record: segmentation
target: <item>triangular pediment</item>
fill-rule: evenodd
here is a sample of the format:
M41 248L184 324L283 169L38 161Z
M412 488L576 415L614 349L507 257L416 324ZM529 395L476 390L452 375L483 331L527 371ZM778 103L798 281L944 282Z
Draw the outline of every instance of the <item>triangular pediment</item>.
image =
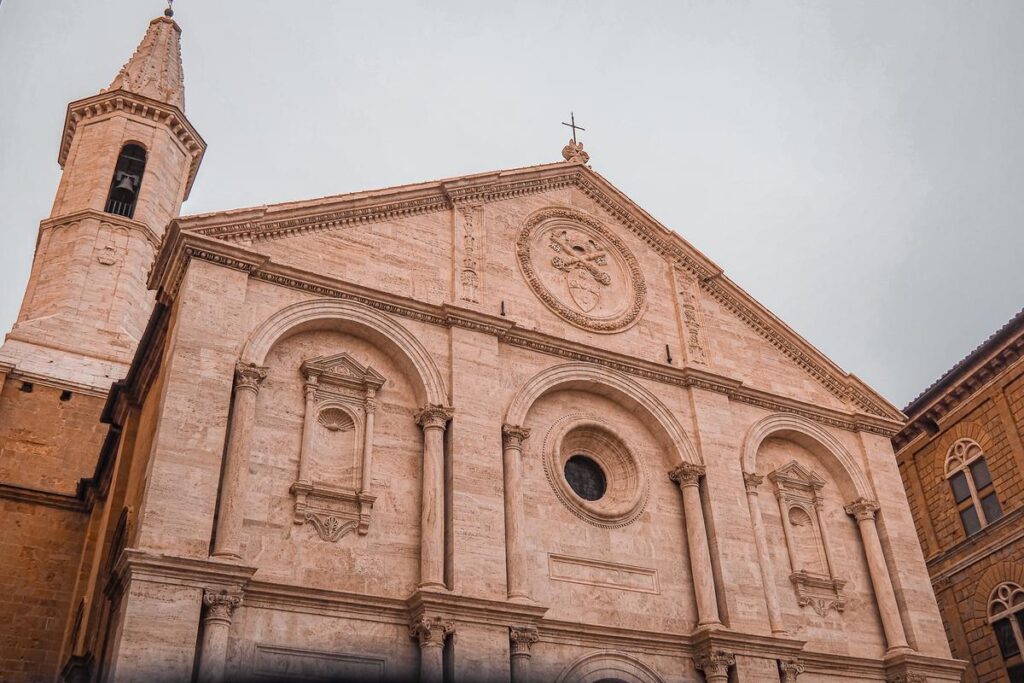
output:
M792 461L778 468L768 475L769 479L781 487L791 488L820 489L826 481L813 471L805 468L796 461Z
M357 227L361 230L344 234L365 234L366 248L372 248L372 225L414 220L417 216L509 200L540 192L553 192L570 188L580 193L623 230L628 231L695 281L704 296L714 302L760 339L768 352L785 356L793 374L813 378L832 408L857 412L889 420L904 420L900 411L854 376L841 369L728 278L721 268L672 230L661 224L602 176L583 164L563 162L473 175L339 196L180 218L175 222L181 230L257 248L259 243L315 233L337 231Z
M316 378L318 382L337 384L356 387L370 387L378 389L386 382L385 378L370 366L363 366L355 360L346 351L328 356L321 356L304 361L301 367L302 371L307 378Z

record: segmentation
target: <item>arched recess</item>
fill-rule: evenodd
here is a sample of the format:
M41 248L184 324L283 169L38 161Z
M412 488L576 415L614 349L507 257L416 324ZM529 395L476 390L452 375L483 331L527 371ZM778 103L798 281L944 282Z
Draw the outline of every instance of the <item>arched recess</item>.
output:
M817 424L802 416L786 413L776 413L762 418L749 429L744 441L741 464L744 473L756 473L758 451L762 442L769 437L779 437L789 439L806 448L819 457L824 467L835 476L841 487L851 489L843 492L851 499L863 497L873 500L872 488L862 470L852 455L836 438Z
M531 406L542 396L555 390L579 389L606 396L630 408L658 439L663 448L671 455L673 463L701 464L701 458L679 423L664 404L651 392L631 379L604 367L582 363L568 363L547 369L537 374L524 385L513 399L506 413L506 424L523 425Z
M637 658L621 652L606 650L582 656L570 664L556 679L556 683L596 683L600 681L621 681L625 683L662 683L663 679L658 673Z
M255 329L244 346L241 355L241 362L248 364L263 365L271 348L280 341L301 332L325 329L347 332L371 340L413 379L412 383L417 394L417 401L422 404L448 405L448 394L442 376L427 350L417 338L394 320L370 307L352 301L329 299L315 299L289 305L274 314Z

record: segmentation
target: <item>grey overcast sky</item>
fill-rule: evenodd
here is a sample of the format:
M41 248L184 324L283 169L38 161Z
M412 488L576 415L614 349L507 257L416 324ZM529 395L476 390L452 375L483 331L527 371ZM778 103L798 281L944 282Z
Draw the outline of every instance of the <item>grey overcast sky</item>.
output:
M1024 126L1024 1L965 1L553 2L365 2L297 0L178 0L175 9L183 34L187 114L210 146L184 214L314 197L557 160L568 131L560 125L574 109L594 168L724 268L733 279L849 372L857 374L901 407L1023 306ZM48 215L60 172L55 160L66 102L94 94L109 83L165 4L156 0L7 0L0 5L0 317L0 328L10 329L27 279L39 220Z

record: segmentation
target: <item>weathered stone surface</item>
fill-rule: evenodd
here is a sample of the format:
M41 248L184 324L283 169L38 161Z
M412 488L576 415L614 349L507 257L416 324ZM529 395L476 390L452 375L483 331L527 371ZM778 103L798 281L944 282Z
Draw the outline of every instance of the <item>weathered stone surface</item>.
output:
M0 403L1 470L12 521L63 501L69 518L36 518L46 551L17 565L11 588L35 586L34 567L50 568L60 587L46 609L63 623L30 655L11 680L65 674L113 680L348 677L372 680L524 680L779 681L779 662L793 662L786 679L878 681L926 666L933 682L956 679L887 439L900 425L900 413L781 324L696 250L655 221L588 166L576 148L564 162L290 204L175 219L203 148L180 114L177 29L169 19L155 22L137 56L98 103L163 94L154 119L114 105L68 127L65 173L51 220L45 222L24 310L0 358L7 379ZM144 143L150 153L133 222L102 214L112 160L127 139ZM92 394L63 407L44 392L21 396L16 388L31 372L47 378L47 387L91 387ZM102 412L111 429L101 447L99 387L124 373ZM34 555L30 540L16 538L12 550ZM19 662L20 639L2 659Z

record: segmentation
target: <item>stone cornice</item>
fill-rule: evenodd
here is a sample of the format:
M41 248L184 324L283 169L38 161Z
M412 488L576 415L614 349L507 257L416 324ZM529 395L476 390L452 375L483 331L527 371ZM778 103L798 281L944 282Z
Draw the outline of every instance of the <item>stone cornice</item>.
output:
M63 168L71 147L78 125L85 120L117 113L125 113L151 120L167 127L191 157L190 168L184 194L187 199L206 148L206 143L189 122L182 111L176 106L123 90L117 89L69 103L67 109L58 157L58 163Z
M423 613L440 615L466 623L478 623L496 625L531 624L542 619L549 607L539 605L472 597L448 592L418 590L409 597L405 604L412 619Z
M88 219L92 219L124 227L141 233L146 240L156 249L160 247L161 239L147 224L114 214L104 212L94 209L85 209L71 213L44 219L40 224L40 233L47 229L57 228L70 223Z
M866 431L890 437L903 425L901 421L859 412L843 412L743 386L742 382L703 370L665 365L639 359L518 327L506 318L490 315L448 304L433 305L274 263L264 256L240 246L182 230L173 222L150 279L150 287L161 290L157 300L167 303L175 297L189 260L195 258L212 262L248 273L251 278L305 292L318 297L352 300L387 313L430 324L468 329L494 335L503 343L566 359L599 364L624 373L661 383L698 388L725 394L734 400L773 411L794 413L826 425L850 431Z
M0 499L11 500L36 505L79 512L87 512L90 507L89 503L81 497L74 495L64 494L23 487L4 483L0 483Z
M568 186L576 187L663 257L697 276L703 289L742 319L762 337L820 382L829 392L844 402L852 402L860 411L890 420L903 420L902 413L853 375L846 373L724 275L722 270L676 233L662 225L596 172L580 164L565 165L560 163L466 176L458 178L314 200L182 218L176 221L182 229L230 241L268 239L449 209L462 203L485 203Z
M977 562L987 559L999 550L1024 538L1024 507L1018 507L978 532L938 554L926 559L926 563L933 585L945 580L967 569Z
M0 364L0 372L6 374L8 379L21 381L62 390L66 389L78 394L102 398L108 395L109 389L102 389L86 384L72 382L35 373L23 371L10 364ZM14 338L11 334L7 336Z
M907 447L912 446L923 436L925 440L931 436L924 423L928 421L940 425L955 418L955 413L979 396L983 396L989 386L1003 384L1003 377L1016 375L1016 371L1024 367L1024 333L1005 344L961 376L958 380L951 382L941 391L935 393L925 400L926 394L916 401L917 408L910 413L910 421L893 439L895 449L900 452L908 452L916 449Z
M108 594L112 595L135 580L205 589L222 590L245 588L257 568L211 559L186 558L164 555L158 555L135 549L125 549L116 562L107 589Z

